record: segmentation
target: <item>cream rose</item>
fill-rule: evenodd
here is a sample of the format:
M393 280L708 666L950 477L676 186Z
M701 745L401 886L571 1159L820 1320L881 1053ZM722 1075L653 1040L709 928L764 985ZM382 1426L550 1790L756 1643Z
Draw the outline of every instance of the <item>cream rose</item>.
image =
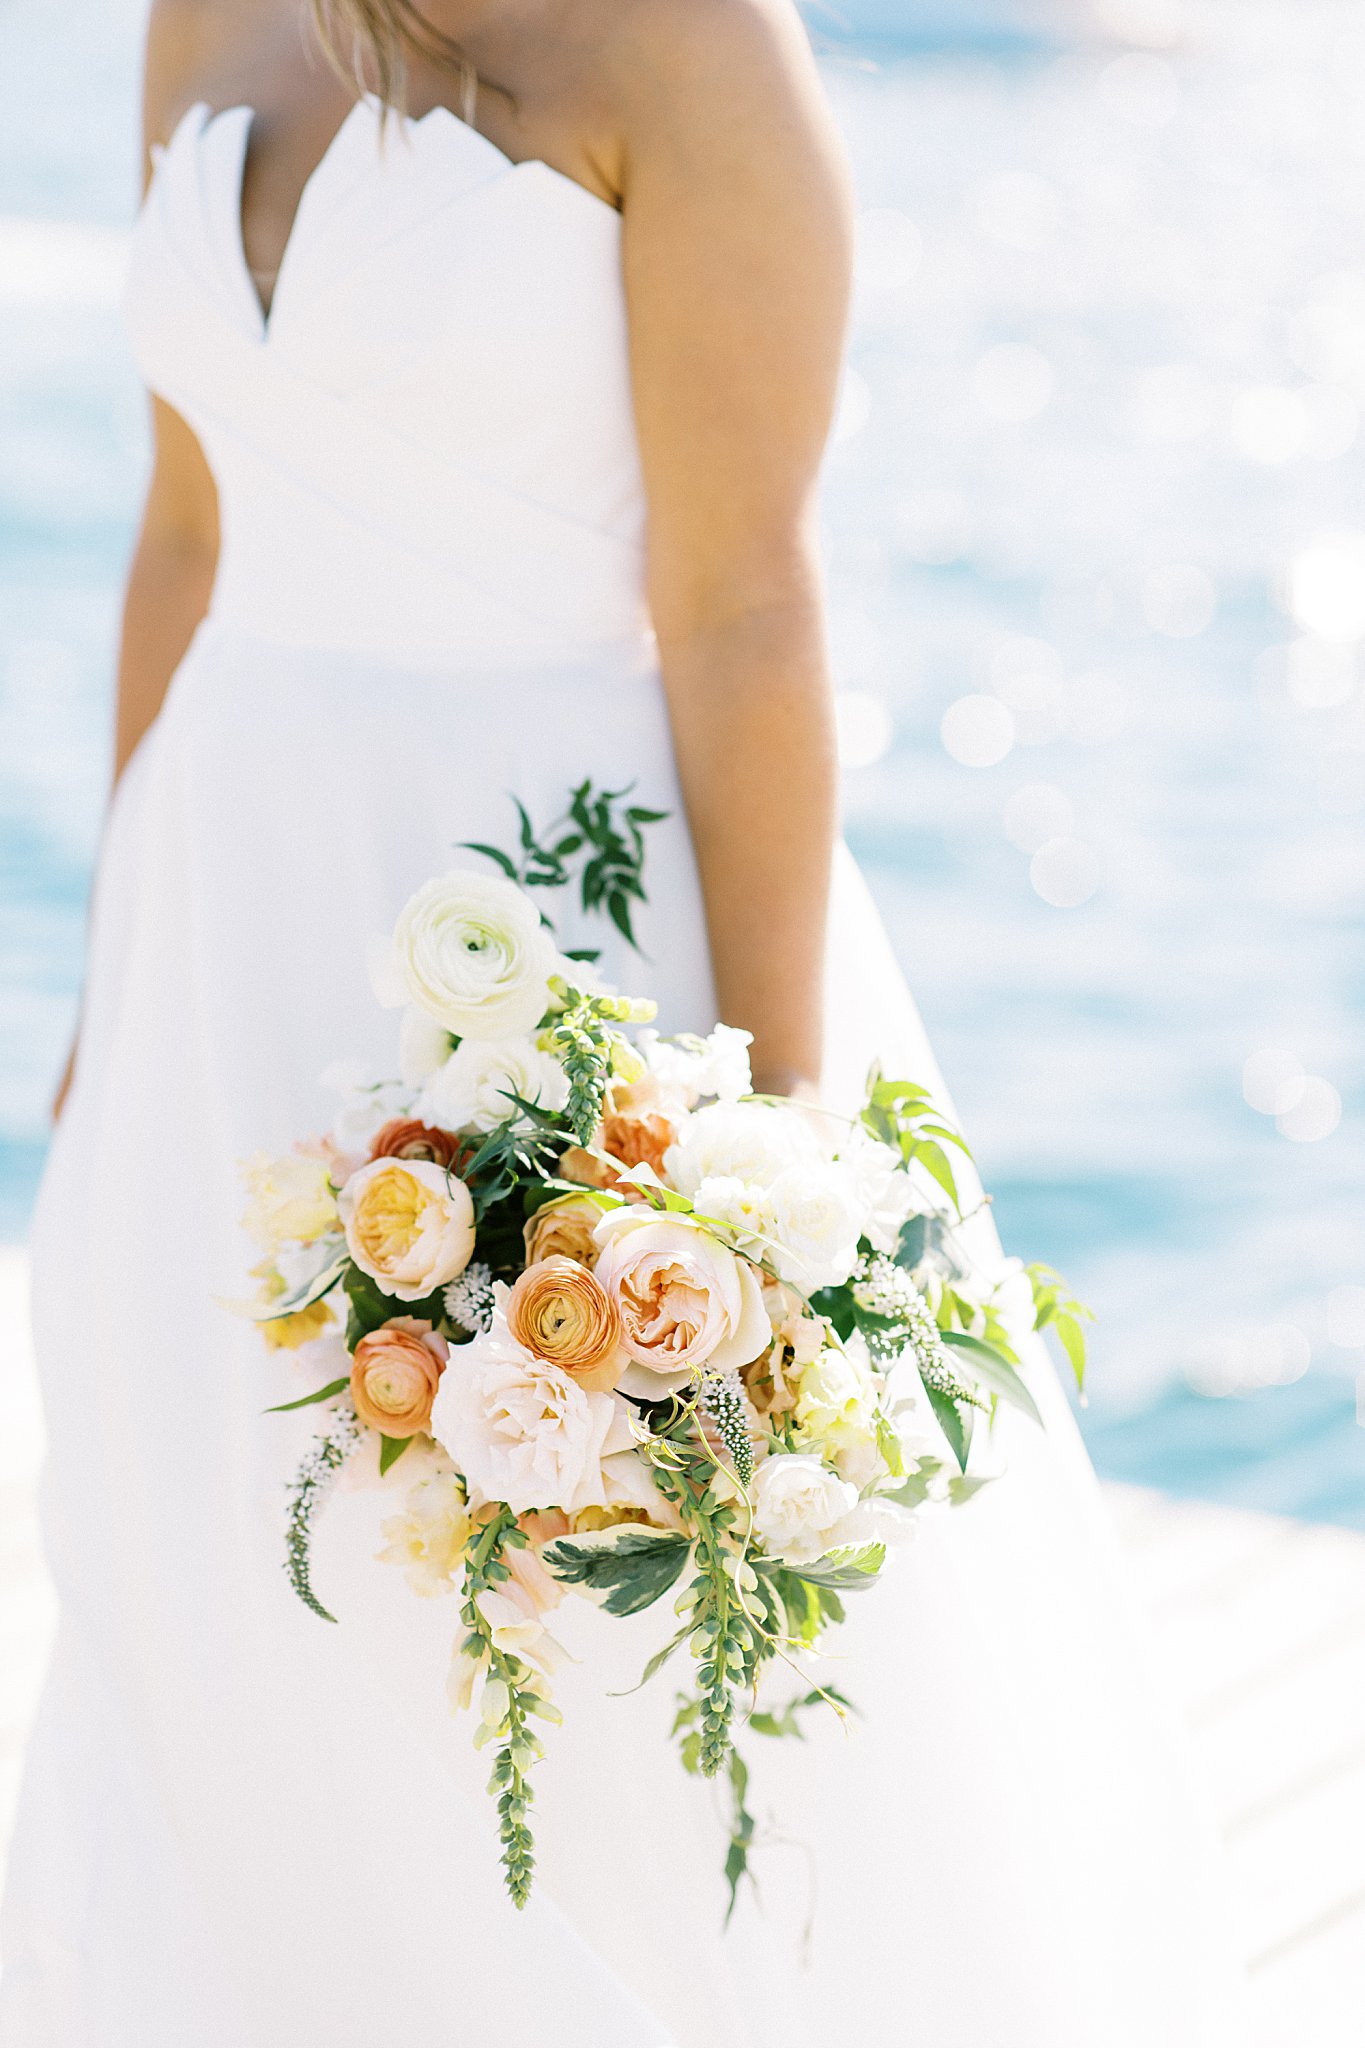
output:
M504 1039L531 1031L550 1005L549 982L560 961L552 938L528 896L507 877L455 869L428 881L411 897L399 916L393 938L393 966L408 998L459 1038Z
M473 1203L466 1184L428 1161L379 1158L355 1171L337 1199L349 1253L356 1264L387 1293L406 1301L419 1300L457 1277L466 1267L474 1249Z
M616 1394L583 1387L565 1369L537 1357L510 1334L506 1318L507 1289L499 1284L491 1328L460 1349L455 1363L442 1379L429 1425L465 1477L472 1505L504 1501L518 1514L557 1506L567 1514L608 1505L602 1461L634 1445L635 1435L628 1407Z
M794 1416L801 1439L818 1446L844 1479L861 1488L884 1476L887 1469L878 1445L876 1384L864 1348L851 1341L847 1348L826 1348L800 1370Z
M759 1358L771 1342L771 1329L757 1276L748 1264L689 1215L658 1212L649 1206L629 1205L605 1214L594 1233L599 1247L597 1278L619 1307L625 1350L644 1371L674 1381L705 1369L722 1374Z
M564 1106L569 1088L562 1066L552 1056L538 1049L529 1036L492 1041L465 1039L427 1083L419 1100L419 1115L447 1130L486 1132L520 1115L510 1097L514 1095L554 1112Z
M794 1565L813 1563L846 1540L843 1531L858 1504L858 1490L829 1469L818 1455L781 1453L766 1458L758 1467L751 1486L755 1532L770 1554Z
M355 1349L349 1390L359 1420L388 1437L402 1440L427 1430L434 1397L448 1357L447 1343L424 1321L406 1317L394 1319L362 1338Z

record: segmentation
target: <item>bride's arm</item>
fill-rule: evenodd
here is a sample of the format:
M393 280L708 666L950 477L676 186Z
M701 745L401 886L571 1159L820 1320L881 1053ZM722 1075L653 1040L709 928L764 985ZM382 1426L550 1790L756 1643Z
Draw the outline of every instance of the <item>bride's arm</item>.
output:
M756 1085L780 1091L817 1079L820 1061L821 974L830 858L836 827L836 774L819 571L812 536L814 483L836 393L848 294L850 227L847 179L802 27L786 0L665 0L632 11L618 45L620 89L628 114L621 178L634 393L648 498L649 589L684 797L699 862L721 1016L753 1031Z

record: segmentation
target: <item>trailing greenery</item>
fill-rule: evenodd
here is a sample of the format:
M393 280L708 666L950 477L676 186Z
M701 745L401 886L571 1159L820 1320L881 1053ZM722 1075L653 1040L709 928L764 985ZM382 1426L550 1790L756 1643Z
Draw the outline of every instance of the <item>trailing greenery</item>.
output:
M531 1722L533 1717L558 1720L558 1714L545 1697L534 1671L523 1659L495 1647L492 1630L479 1607L479 1595L498 1589L511 1576L503 1555L507 1548L526 1546L527 1539L505 1506L479 1531L466 1554L461 1617L467 1631L460 1651L483 1668L482 1721L475 1743L494 1742L496 1748L489 1789L497 1804L503 1865L508 1889L517 1908L524 1907L530 1894L534 1867L534 1845L529 1819L533 1796L528 1774L533 1764L545 1754Z
M360 1441L360 1427L350 1402L338 1409L327 1427L314 1441L299 1466L290 1485L286 1529L285 1568L292 1587L304 1604L320 1618L333 1623L336 1618L321 1604L311 1585L311 1532L316 1515L336 1475Z
M644 829L667 818L669 813L624 803L634 785L618 790L599 790L587 779L572 791L567 811L538 833L521 801L513 798L519 819L519 857L513 858L499 848L481 842L462 842L466 849L483 854L520 886L546 889L572 886L576 872L583 911L606 915L630 944L638 950L632 923L633 906L646 900L642 877L645 856Z
M1050 1327L1054 1330L1071 1365L1078 1388L1083 1391L1087 1360L1085 1325L1094 1320L1093 1311L1075 1296L1061 1275L1048 1264L1035 1263L1024 1266L1033 1292L1036 1329Z
M654 1005L605 993L584 992L555 977L550 983L551 993L565 1005L549 1027L550 1049L563 1066L568 1083L568 1098L563 1116L578 1145L589 1145L598 1126L609 1082L624 1053L639 1067L639 1063L617 1027L623 1023L646 1022L654 1015Z

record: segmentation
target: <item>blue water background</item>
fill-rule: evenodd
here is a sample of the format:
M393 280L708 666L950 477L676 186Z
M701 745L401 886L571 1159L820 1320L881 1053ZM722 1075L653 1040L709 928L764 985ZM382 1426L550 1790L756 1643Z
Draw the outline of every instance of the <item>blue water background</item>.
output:
M1101 1470L1187 1492L1365 1526L1365 1436L1354 1420L1365 1327L1362 900L1365 896L1365 704L1354 627L1328 641L1296 595L1291 566L1325 534L1365 530L1365 23L1353 3L1109 8L1131 39L998 0L969 14L946 1L901 19L907 47L855 42L822 21L828 79L858 173L864 252L850 377L826 495L833 643L850 745L847 815L995 1197L1007 1246L1060 1264L1101 1314L1087 1433ZM138 9L116 0L65 10L13 0L0 17L0 73L10 82L0 159L0 1238L21 1238L43 1151L46 1103L72 1022L88 879L102 806L119 589L146 459L142 404L117 317L117 274L133 188ZM1243 1062L1263 1047L1285 1048L1341 1099L1339 1125L1298 1140L1243 1099ZM989 766L955 760L941 735L1001 722L981 697L1005 704L1014 744ZM880 28L895 0L867 0Z

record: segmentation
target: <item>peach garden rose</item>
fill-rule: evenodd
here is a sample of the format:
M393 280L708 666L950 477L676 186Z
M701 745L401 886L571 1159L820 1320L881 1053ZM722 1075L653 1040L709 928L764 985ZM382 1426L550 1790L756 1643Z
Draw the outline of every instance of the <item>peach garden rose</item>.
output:
M621 1318L623 1342L632 1360L648 1372L674 1380L703 1369L726 1373L756 1359L771 1344L771 1329L757 1275L748 1263L713 1236L692 1215L661 1212L633 1204L608 1212L597 1226L598 1279L617 1304Z
M475 1235L472 1198L465 1183L430 1161L382 1158L369 1162L350 1177L337 1201L351 1259L385 1292L408 1302L422 1299L461 1274L472 1256Z
M564 1256L591 1270L596 1266L598 1251L594 1231L604 1212L603 1205L588 1194L562 1196L539 1207L525 1225L524 1238L528 1266L556 1255Z
M449 1354L445 1340L419 1319L400 1316L364 1336L357 1345L352 1366L350 1392L358 1419L387 1437L398 1439L410 1437L428 1429L432 1405Z

